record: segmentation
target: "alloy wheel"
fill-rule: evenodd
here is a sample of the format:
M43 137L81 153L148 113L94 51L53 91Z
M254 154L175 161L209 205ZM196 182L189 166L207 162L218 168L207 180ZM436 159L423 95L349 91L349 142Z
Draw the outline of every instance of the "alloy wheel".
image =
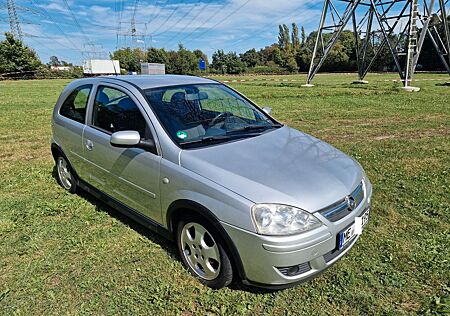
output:
M72 180L72 176L67 162L63 157L59 157L57 161L57 169L61 185L67 190L71 189L73 185Z
M180 238L181 238L182 255L183 255L190 267L198 276L206 280L212 280L218 277L221 266L219 246L218 245L212 236L205 227L197 223L186 223L182 229Z

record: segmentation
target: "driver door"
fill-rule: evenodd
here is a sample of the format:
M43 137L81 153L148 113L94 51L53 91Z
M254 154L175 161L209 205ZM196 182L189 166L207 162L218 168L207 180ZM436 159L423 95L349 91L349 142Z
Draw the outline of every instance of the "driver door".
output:
M97 188L111 197L131 208L138 211L156 221L161 222L159 187L160 183L160 166L161 156L138 148L123 148L113 147L110 143L110 137L115 132L127 130L138 131L143 139L153 139L153 135L150 122L145 112L137 100L129 91L121 87L110 84L98 86L94 103L91 109L90 118L83 134L84 153L88 175L88 181Z

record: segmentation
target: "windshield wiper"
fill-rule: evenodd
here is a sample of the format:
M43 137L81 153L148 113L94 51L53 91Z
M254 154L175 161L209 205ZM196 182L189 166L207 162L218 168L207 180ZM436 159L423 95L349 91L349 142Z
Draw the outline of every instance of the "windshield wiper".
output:
M254 124L256 125L248 125L241 128L236 129L228 131L228 133L231 133L245 131L249 131L266 129L277 128L284 126L280 124L262 125L258 125Z
M206 136L201 138L188 141L180 143L180 145L187 145L199 143L207 143L214 142L227 141L231 139L233 137L226 135L220 135L216 136Z
M188 141L180 143L181 146L185 145L200 144L205 144L219 142L225 142L231 140L242 138L259 136L261 134L259 133L248 133L250 134L230 135L226 135L206 136L201 138Z

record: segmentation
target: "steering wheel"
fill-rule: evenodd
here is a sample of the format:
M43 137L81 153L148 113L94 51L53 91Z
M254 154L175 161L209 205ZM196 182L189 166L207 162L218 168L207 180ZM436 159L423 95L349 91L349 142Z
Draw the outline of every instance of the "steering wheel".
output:
M210 126L212 126L216 125L218 121L224 121L228 118L235 115L232 114L234 113L228 112L222 112L212 119L210 123Z

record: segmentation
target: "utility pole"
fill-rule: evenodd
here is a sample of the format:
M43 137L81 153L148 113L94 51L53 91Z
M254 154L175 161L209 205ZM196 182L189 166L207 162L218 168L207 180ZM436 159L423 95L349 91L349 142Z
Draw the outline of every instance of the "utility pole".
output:
M7 0L7 6L9 18L10 28L11 32L16 39L23 40L23 35L19 19L17 13L16 7L15 0Z

